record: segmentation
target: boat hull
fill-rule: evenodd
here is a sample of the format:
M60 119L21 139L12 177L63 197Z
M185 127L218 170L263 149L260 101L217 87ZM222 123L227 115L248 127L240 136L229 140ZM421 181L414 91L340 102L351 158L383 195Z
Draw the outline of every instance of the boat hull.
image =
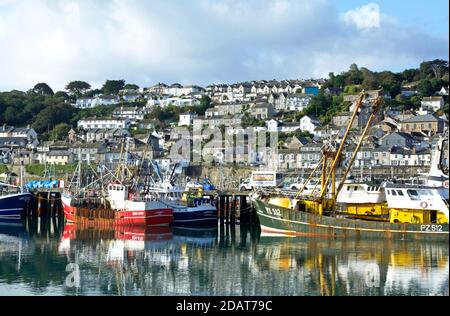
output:
M70 200L71 199L63 196L61 200L65 217L68 222L104 221L110 222L119 225L135 225L146 226L169 225L173 219L173 210L169 208L163 207L158 203L154 205L150 202L146 205L145 203L146 209L138 210L140 209L132 210L117 210L98 208L86 208L71 206Z
M403 240L407 239L416 240L424 240L449 242L449 224L421 224L393 223L379 222L323 216L309 213L296 211L267 203L258 199L254 199L253 204L256 210L261 227L261 232L295 236L310 236L340 238L385 238Z
M20 193L4 196L0 196L0 219L4 221L16 221L21 219L24 215L32 196L30 193Z
M172 224L175 226L190 227L194 226L197 227L212 227L217 226L217 220L218 214L217 209L213 206L209 204L199 206L195 207L186 207L178 208L174 207L174 219Z

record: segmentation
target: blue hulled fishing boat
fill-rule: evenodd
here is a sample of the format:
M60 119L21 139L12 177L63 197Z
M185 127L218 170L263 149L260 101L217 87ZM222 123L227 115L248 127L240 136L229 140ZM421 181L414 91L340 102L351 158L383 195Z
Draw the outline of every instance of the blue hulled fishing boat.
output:
M7 184L0 183L0 189L7 188L15 188L15 191L7 190L0 190L0 221L8 221L19 220L23 217L32 197L32 193L24 192L17 187Z

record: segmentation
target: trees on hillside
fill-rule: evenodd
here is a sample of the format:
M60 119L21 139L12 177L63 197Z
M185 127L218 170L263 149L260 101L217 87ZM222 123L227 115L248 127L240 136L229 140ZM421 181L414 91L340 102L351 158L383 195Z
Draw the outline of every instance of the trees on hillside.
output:
M138 90L139 88L139 86L135 84L125 84L124 89L133 90Z
M117 94L120 90L124 89L125 84L125 80L107 80L104 84L101 89L102 90L104 94Z
M48 84L44 83L38 83L33 87L31 91L34 93L44 96L51 96L55 93L53 91Z
M76 96L78 97L85 93L85 92L91 88L91 86L89 83L82 81L71 81L66 85L65 89L71 93L71 94Z

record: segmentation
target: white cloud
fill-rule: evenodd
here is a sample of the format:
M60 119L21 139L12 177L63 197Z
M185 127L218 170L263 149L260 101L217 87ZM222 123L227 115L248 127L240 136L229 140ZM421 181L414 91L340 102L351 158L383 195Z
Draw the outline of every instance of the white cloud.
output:
M448 40L433 38L421 32L402 28L392 19L385 17L378 6L371 9L370 4L341 15L329 0L249 0L245 2L236 0L182 0L164 1L148 0L78 1L70 0L64 1L40 0L18 1L0 0L0 90L15 89L28 89L38 82L47 82L55 89L62 89L70 80L84 80L98 86L107 79L120 79L146 86L159 82L197 83L203 85L213 82L232 82L255 79L307 78L327 75L331 71L337 72L346 70L352 62L373 69L386 69L399 68L403 65L416 65L426 58L445 58L448 54Z
M342 14L342 18L344 22L356 25L357 29L361 29L380 28L380 9L378 4L374 3L370 3L353 10L348 11Z

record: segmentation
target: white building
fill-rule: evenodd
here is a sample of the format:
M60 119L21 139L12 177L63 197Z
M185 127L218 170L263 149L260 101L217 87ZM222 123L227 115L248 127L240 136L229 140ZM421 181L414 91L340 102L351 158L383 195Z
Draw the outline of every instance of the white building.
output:
M426 111L427 110L436 112L437 111L443 108L444 104L444 100L442 96L432 96L430 97L424 97L421 102L421 109L422 111Z
M164 94L168 95L179 96L194 94L200 93L204 91L204 89L200 87L195 85L191 85L183 86L179 84L176 83L164 89Z
M447 86L447 88L443 87L442 87L440 91L437 93L442 96L448 96L449 94L449 90Z
M161 98L149 99L147 102L147 107L158 106L162 107L163 108L168 106L171 105L179 107L191 106L195 106L200 105L200 100L196 98L192 97L169 97L167 98Z
M286 108L290 110L291 111L301 111L305 109L309 104L312 98L310 95L298 94L291 94L287 96L286 101Z
M265 122L266 123L267 131L270 132L278 132L279 124L279 122L277 120L273 119L270 120Z
M302 131L306 131L312 134L315 134L315 129L320 126L320 123L316 117L305 115L300 120L300 127Z
M190 112L186 112L181 114L180 113L178 126L191 126L193 123L194 118L198 117L197 116L197 114Z
M119 128L128 129L130 125L130 121L128 118L116 119L101 119L93 118L89 119L90 118L86 119L79 120L77 124L78 128L85 129L98 129L96 128L105 129L113 129L113 128L117 129Z
M136 122L141 121L143 120L146 113L146 110L141 108L135 107L121 107L121 108L114 111L113 113L113 117L116 118L129 118L130 120L131 121Z
M118 96L106 95L100 95L102 96L88 97L81 97L76 100L75 107L80 109L93 108L97 106L104 105L111 105L116 104L120 101Z

